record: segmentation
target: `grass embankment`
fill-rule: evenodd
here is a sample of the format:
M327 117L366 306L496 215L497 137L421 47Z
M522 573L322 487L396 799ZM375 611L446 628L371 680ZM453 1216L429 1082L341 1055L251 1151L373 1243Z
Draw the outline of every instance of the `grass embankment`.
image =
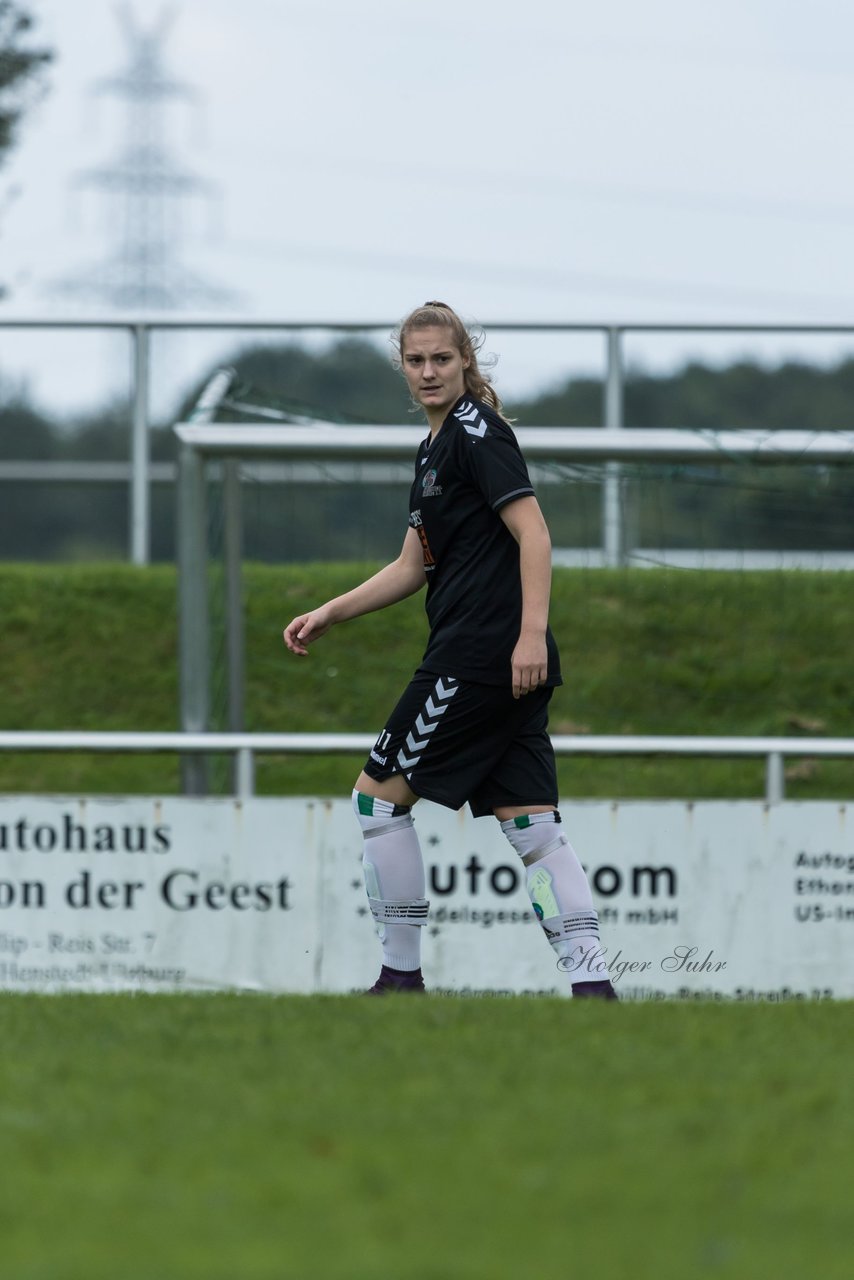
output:
M430 997L423 1001L283 998L98 996L0 997L0 1125L6 1174L0 1214L4 1274L17 1280L235 1280L371 1280L386 1273L404 1280L517 1280L533 1269L651 1280L695 1277L847 1280L850 1273L850 1192L854 1119L847 1012L835 1003L576 1005L554 1000Z
M565 682L552 701L552 732L675 734L764 734L848 736L854 722L851 631L852 589L844 574L560 570L555 572L552 623L561 647ZM173 730L178 727L176 581L172 567L0 566L0 667L3 673L0 728ZM378 732L391 705L420 659L426 633L421 596L335 630L304 661L285 653L280 630L292 616L356 583L369 567L349 564L247 568L247 727L252 730ZM762 761L577 759L559 762L564 796L758 796L764 791ZM0 755L0 791L168 793L178 790L178 765L172 757ZM267 793L334 794L349 792L359 758L261 760L257 788ZM846 797L854 791L854 763L810 760L807 746L804 760L790 761L787 795L792 798Z

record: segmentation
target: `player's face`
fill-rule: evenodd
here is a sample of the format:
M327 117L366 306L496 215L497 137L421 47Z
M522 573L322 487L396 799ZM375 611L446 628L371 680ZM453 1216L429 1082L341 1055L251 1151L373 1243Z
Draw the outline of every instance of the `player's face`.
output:
M423 406L431 423L442 421L452 406L463 394L465 389L464 374L469 362L464 360L458 347L454 344L452 331L444 326L411 330L405 337L402 354L402 367L413 399Z

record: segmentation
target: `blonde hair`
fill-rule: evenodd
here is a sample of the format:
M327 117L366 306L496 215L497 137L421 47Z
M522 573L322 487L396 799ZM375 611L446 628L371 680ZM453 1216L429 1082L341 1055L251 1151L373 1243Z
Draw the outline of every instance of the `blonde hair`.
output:
M502 405L489 376L479 366L477 356L486 338L482 331L473 333L451 307L439 301L429 301L414 310L405 318L394 332L391 339L396 353L396 364L398 368L403 359L406 337L412 330L436 327L450 329L453 342L468 365L464 370L464 386L467 393L491 407L498 413L502 414Z

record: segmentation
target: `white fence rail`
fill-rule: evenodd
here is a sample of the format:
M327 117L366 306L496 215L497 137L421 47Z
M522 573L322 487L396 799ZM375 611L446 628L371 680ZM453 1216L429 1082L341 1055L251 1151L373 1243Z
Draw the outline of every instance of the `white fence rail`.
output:
M152 732L0 731L0 752L41 752L168 753L186 755L226 754L234 757L234 792L238 799L254 795L254 768L256 755L317 755L366 754L374 744L374 735L362 733L225 733ZM766 763L765 801L769 804L780 803L785 797L785 758L854 758L854 738L598 735L553 735L552 742L557 756L658 756L724 758L743 757L764 758Z
M343 334L390 332L394 327L394 321L298 321L224 316L216 318L185 315L110 315L83 317L36 317L1 315L0 330L121 330L129 336L132 356L132 384L129 423L129 479L130 501L129 558L136 564L148 564L150 545L150 485L166 478L152 467L149 454L151 382L151 347L154 336L167 331L276 332L287 334L315 331ZM724 334L841 336L854 334L854 325L797 324L583 323L484 321L488 332L599 334L604 340L602 426L613 430L624 427L624 340L630 334ZM619 532L616 483L605 487L604 554L607 564L619 559ZM3 479L79 482L84 479L107 480L106 472L90 477L83 471L56 472L48 462L16 476L6 474ZM36 475L39 466L44 467L41 476Z

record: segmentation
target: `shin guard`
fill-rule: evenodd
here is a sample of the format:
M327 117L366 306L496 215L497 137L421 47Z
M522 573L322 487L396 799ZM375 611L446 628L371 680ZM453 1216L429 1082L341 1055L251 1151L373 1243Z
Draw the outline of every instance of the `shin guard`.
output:
M410 809L353 791L353 807L362 830L364 842L363 869L369 905L383 949L383 963L393 969L412 972L420 967L420 929L427 921L429 904L425 896L425 877L421 852Z
M500 827L526 867L526 885L534 911L546 937L558 957L558 967L568 973L573 983L607 978L607 969L599 940L599 923L586 875L562 828L558 810L525 815L500 823Z

